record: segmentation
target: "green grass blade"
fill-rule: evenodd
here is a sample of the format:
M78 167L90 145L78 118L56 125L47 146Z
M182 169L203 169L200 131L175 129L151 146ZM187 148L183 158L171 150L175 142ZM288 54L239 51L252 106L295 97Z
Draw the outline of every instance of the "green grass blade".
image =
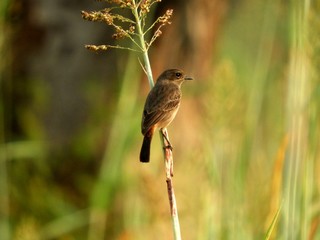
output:
M278 209L276 213L277 214L275 214L270 226L269 227L265 238L263 239L267 240L271 239L271 235L274 229L277 222L278 218L279 217L282 206L282 204L281 204Z

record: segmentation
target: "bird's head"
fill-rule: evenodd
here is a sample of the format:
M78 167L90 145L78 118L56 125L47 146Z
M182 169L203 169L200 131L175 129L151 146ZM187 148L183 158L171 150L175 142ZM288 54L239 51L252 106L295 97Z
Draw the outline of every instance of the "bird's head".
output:
M159 77L157 81L157 82L160 81L160 82L164 81L168 82L172 82L176 83L180 85L183 81L188 80L193 80L193 78L186 75L185 74L182 70L178 69L167 69L169 70L165 70Z

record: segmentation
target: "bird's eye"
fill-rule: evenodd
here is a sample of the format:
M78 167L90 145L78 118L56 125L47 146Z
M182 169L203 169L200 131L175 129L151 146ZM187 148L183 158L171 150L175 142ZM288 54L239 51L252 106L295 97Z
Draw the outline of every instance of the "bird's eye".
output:
M178 72L175 73L176 78L178 78L178 79L182 77L182 73Z

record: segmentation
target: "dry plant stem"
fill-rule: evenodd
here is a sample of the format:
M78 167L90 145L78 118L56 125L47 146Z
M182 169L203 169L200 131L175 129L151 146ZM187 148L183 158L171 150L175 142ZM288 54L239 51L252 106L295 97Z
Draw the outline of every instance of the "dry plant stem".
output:
M181 239L181 234L179 220L178 215L178 211L174 191L172 179L173 175L173 160L172 149L167 147L170 144L165 139L163 136L164 134L169 141L169 138L168 133L166 128L160 130L160 137L162 141L164 155L165 165L166 179L168 195L172 220L174 235L174 239Z
M173 160L172 149L169 147L167 147L171 145L170 144L167 140L166 142L166 139L170 140L169 139L168 133L166 128L164 128L160 130L160 134L163 146L164 154L165 158L166 170L166 178L172 178L173 176Z

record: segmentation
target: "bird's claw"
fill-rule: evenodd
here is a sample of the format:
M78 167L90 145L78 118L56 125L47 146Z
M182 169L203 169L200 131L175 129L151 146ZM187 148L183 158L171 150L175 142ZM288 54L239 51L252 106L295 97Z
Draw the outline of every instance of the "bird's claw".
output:
M171 152L173 149L173 148L170 144L163 147L164 151L165 150L169 149Z

